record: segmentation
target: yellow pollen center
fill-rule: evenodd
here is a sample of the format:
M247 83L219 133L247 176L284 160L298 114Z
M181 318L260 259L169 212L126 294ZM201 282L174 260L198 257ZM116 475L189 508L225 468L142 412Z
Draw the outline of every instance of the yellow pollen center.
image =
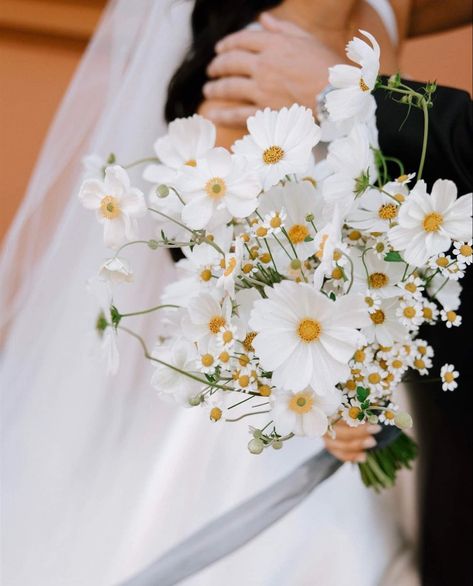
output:
M226 192L226 183L222 178L218 177L214 177L207 181L205 186L205 190L209 197L214 199L218 199L224 196Z
M185 162L185 164L186 166L195 167L197 166L197 163L195 159L191 159Z
M390 420L394 419L395 415L393 411L387 410L385 413L385 415L386 419Z
M297 330L297 332L301 340L306 343L310 343L315 341L319 339L322 330L321 325L318 321L308 318L300 321Z
M243 273L247 274L251 272L253 268L253 265L250 263L245 263L242 268Z
M307 236L309 236L309 230L305 225L301 224L294 224L288 231L289 238L293 244L298 244L304 241Z
M220 330L226 323L225 319L221 316L215 316L210 319L210 320L208 324L209 331L213 334L217 334Z
M207 282L211 279L212 275L210 269L205 269L201 271L200 276L201 280L205 282Z
M453 373L454 372L447 371L443 376L445 382L449 383L454 381L455 377Z
M395 180L399 183L402 183L408 179L409 178L408 175L404 174L400 176Z
M281 227L282 221L279 215L276 215L270 219L270 225L273 229Z
M238 360L240 365L243 367L245 367L249 364L250 360L250 358L246 355L241 355Z
M332 272L331 275L333 279L338 280L342 279L343 275L343 271L339 267L335 267Z
M254 348L252 345L252 343L257 334L257 332L251 331L253 332L248 332L248 333L243 341L243 346L247 352L254 352Z
M454 322L457 316L456 312L454 311L448 311L446 315L447 316L447 320L451 322Z
M229 353L225 351L223 351L219 356L219 360L224 363L226 363L229 361L230 357Z
M392 361L392 367L396 369L402 368L403 364L402 360L396 359Z
M368 296L364 298L365 303L370 307L373 307L375 303L373 299L373 298L372 298Z
M356 241L360 239L361 237L361 232L357 230L353 230L348 234L348 238L352 241Z
M460 254L465 257L467 257L472 256L473 252L473 248L471 246L464 244L459 248L459 250Z
M400 193L396 193L393 197L394 197L394 199L400 203L402 203L406 200L405 195L404 195Z
M442 215L437 212L432 212L424 217L423 225L425 232L435 232L439 230L442 225L444 220Z
M360 86L361 91L365 92L369 91L370 88L369 87L364 80L363 77L360 77L359 84L359 88Z
M239 377L238 382L239 386L243 388L247 387L249 384L250 380L248 375L243 375Z
M449 262L448 258L444 256L442 257L437 258L436 263L437 265L441 267L445 267L448 266Z
M333 260L335 261L339 261L342 257L342 253L339 249L335 249L333 253Z
M378 211L378 215L380 219L385 220L391 220L395 218L396 218L398 212L398 208L395 204L389 203L381 206Z
M361 412L360 408L356 407L352 407L348 410L348 414L351 419L357 419Z
M271 388L267 385L260 385L258 389L261 396L265 396L266 397L271 395Z
M224 332L222 337L224 342L224 343L228 344L229 343L233 340L233 333L230 331L228 330Z
M268 231L264 226L261 226L257 228L256 232L256 236L259 237L264 237L267 235Z
M386 286L389 282L389 279L387 275L383 273L377 272L373 273L369 276L369 284L371 288L375 289L379 289Z
M121 212L118 199L110 195L105 195L101 201L100 206L100 210L103 217L109 220L113 220L120 216Z
M313 400L310 394L306 393L298 393L292 397L289 403L289 408L298 414L304 414L309 412L312 408L313 404Z
M428 307L424 307L423 310L423 316L425 319L429 319L429 320L433 318L433 314L432 309Z
M362 350L357 350L354 355L354 358L356 362L364 362L366 355L364 351Z
M380 373L372 373L368 375L368 381L372 384L378 384L381 380L381 376L378 374Z
M415 293L417 290L417 286L415 283L411 282L410 282L405 285L405 289L409 292L411 293Z
M261 262L266 264L270 262L271 260L271 255L267 252L260 255L259 258L261 261Z
M213 365L214 359L212 355L210 354L204 354L201 358L201 362L204 367L209 367Z
M210 413L210 419L215 422L220 420L222 416L222 411L220 408L216 407L213 407Z
M416 311L414 307L410 306L404 307L403 314L406 318L411 319L416 316Z
M284 156L285 154L284 150L278 146L274 145L267 148L263 153L263 159L264 163L269 165L278 163Z
M424 346L418 346L417 351L418 349L419 354L424 355L427 353L427 348Z
M414 362L414 366L418 369L424 369L425 367L425 362L423 359L417 358Z
M357 386L356 382L352 379L350 379L345 383L345 387L350 391L354 391L355 390Z
M372 321L375 325L381 325L385 320L385 315L383 311L379 309L369 315Z

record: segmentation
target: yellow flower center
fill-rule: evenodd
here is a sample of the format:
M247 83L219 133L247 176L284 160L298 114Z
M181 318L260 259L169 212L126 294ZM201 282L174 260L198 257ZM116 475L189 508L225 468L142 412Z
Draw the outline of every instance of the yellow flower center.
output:
M210 319L210 320L208 324L209 331L213 334L217 334L220 330L226 323L225 319L221 316L215 316Z
M206 193L207 191L208 196L214 199L218 199L224 196L226 192L226 183L222 178L218 177L213 177L206 182L205 189Z
M234 270L235 270L237 263L237 261L235 257L231 257L226 264L226 267L223 274L227 277L227 276L231 275Z
M366 296L364 299L365 303L369 306L367 307L373 307L375 303L374 299L372 297Z
M451 322L454 322L457 317L457 315L455 311L447 311L446 316L447 316L447 320Z
M250 380L248 375L241 375L238 380L238 383L241 388L244 388L248 386L250 381Z
M425 368L425 362L423 359L419 358L418 358L414 360L414 365L417 369L421 370Z
M264 226L261 226L257 228L256 232L256 236L259 237L264 237L267 235L268 231Z
M464 244L460 246L459 251L462 256L467 257L472 256L473 252L473 248L470 246L466 244Z
M277 214L271 218L270 222L270 226L274 229L281 227L282 221L279 215Z
M391 220L395 218L396 218L398 212L398 208L395 204L389 203L381 206L378 211L378 215L380 219L385 220Z
M214 359L212 355L210 354L203 354L201 358L201 362L204 367L209 367L213 365Z
M443 217L440 213L436 212L431 212L433 213L427 214L424 218L423 225L425 232L435 232L439 230L442 225L444 221Z
M398 359L394 359L392 363L392 367L396 369L398 369L402 368L403 364L403 362L402 361Z
M389 282L389 279L387 275L383 273L377 272L373 273L369 276L369 284L371 288L375 289L379 289L386 286Z
M225 344L226 344L230 343L233 339L233 333L230 331L228 330L224 332L222 338Z
M449 262L449 260L447 257L443 256L436 258L436 262L437 266L441 267L445 267L448 266Z
M403 309L403 314L405 318L411 319L415 317L416 313L416 312L415 308L411 306L408 306Z
M250 273L252 271L253 267L254 266L250 263L245 263L242 268L242 272L246 274Z
M417 286L414 282L410 282L405 285L406 292L407 291L411 293L415 293L417 290Z
M423 317L426 319L430 320L433 318L433 314L432 309L428 307L424 307L423 310Z
M362 350L357 350L354 355L354 360L357 362L364 362L364 361L366 357L366 353Z
M345 386L349 391L353 391L356 390L357 385L356 382L352 379L348 379L350 380L346 381Z
M219 360L224 363L226 363L229 361L230 357L229 353L227 351L223 351L219 356Z
M361 237L361 232L357 230L353 230L349 232L348 237L351 241L356 241L360 239Z
M310 343L318 340L321 334L322 330L321 325L318 321L308 318L307 318L300 321L297 330L297 332L301 340L306 343Z
M241 355L238 360L240 365L243 367L245 367L249 364L250 360L250 358L246 355Z
M400 176L395 180L399 183L402 183L407 180L409 179L408 175L404 174Z
M301 224L294 224L288 231L289 238L293 244L298 244L304 241L307 236L309 236L309 230L305 225Z
M443 376L444 381L448 383L453 382L455 378L453 372L447 371Z
M284 156L285 154L284 150L278 146L274 145L267 148L263 153L263 159L264 163L269 165L278 163Z
M391 420L395 418L395 413L393 411L389 410L388 409L385 413L385 415L386 419Z
M271 395L271 388L267 385L263 385L259 386L258 390L261 396L267 397Z
M311 410L313 405L313 401L312 397L309 393L305 392L301 392L294 395L291 399L289 403L289 408L296 413L301 415L307 413Z
M113 220L120 216L121 211L118 199L110 195L105 195L101 201L100 206L100 210L103 217L109 220Z
M333 253L333 260L335 261L339 261L342 257L342 253L339 249L335 249Z
M210 419L215 422L220 420L222 416L222 411L220 408L216 407L214 407L210 412Z
M369 87L364 80L363 77L360 77L359 84L359 88L360 86L361 91L365 92L369 91L370 88Z
M418 346L417 351L420 353L418 354L425 355L427 352L427 348L424 346Z
M185 164L186 166L195 167L197 166L197 163L195 159L191 159L185 162Z
M248 352L254 352L254 348L252 345L252 343L257 334L257 332L251 331L252 332L248 332L244 340L243 341L243 345L244 349Z
M331 275L333 279L338 280L342 279L343 277L343 272L341 268L337 267L335 267L332 272Z
M379 373L370 373L367 378L368 378L369 383L374 384L379 384L381 381L381 377Z
M207 282L211 279L212 275L210 269L205 269L201 271L200 276L201 280L205 282Z
M348 414L351 419L357 419L361 412L361 409L357 407L352 407L348 410Z
M267 252L260 255L259 258L261 261L261 262L266 264L270 262L271 260L271 255Z
M381 325L385 320L385 315L383 311L379 309L369 315L372 321L375 325Z
M403 203L405 200L406 199L404 194L398 193L397 193L393 196L394 198L394 199L400 203Z

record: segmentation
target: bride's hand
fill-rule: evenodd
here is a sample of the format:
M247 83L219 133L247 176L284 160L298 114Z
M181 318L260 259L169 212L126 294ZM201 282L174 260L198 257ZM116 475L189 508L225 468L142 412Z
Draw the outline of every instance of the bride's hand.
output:
M339 460L355 462L364 462L366 458L366 450L376 446L376 442L375 435L381 431L381 426L377 425L363 424L357 427L350 427L344 421L340 421L335 424L334 429L337 435L333 440L328 434L324 437L325 446L328 451Z

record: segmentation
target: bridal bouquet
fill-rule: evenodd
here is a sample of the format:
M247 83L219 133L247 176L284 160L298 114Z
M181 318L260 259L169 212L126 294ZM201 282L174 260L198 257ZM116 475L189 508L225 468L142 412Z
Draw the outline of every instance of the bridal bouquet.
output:
M319 128L310 110L297 105L277 111L266 109L247 119L248 133L229 150L215 146L215 126L198 115L172 122L167 133L154 144L157 157L144 171L144 179L152 184L147 203L141 190L131 186L127 172L112 155L99 177L85 180L78 196L86 208L93 209L103 227L105 243L115 252L101 267L99 276L113 284L132 280L132 269L122 254L129 245L182 249L177 266L180 277L167 288L157 307L124 314L111 301L96 323L116 367L116 335L124 330L140 339L146 356L157 366L151 382L161 396L203 410L212 422L236 422L251 417L249 451L256 455L271 447L278 450L294 436L324 436L341 419L352 427L368 423L395 427L399 431L387 447L371 451L360 469L364 483L376 488L393 485L397 470L415 458L416 446L403 431L413 424L409 414L399 409L395 391L410 369L425 377L431 369L434 350L418 335L421 325L442 322L447 328L459 326L460 280L472 258L471 225L471 194L459 197L452 181L437 179L430 192L421 177L426 154L427 125L419 168L406 173L401 162L385 155L378 147L373 89L384 89L409 107L422 108L427 122L435 85L430 83L419 94L403 84L397 75L384 82L379 79L379 45L369 33L363 33L370 43L355 37L347 46L347 55L356 65L338 65L330 69L330 90L326 94ZM165 312L165 326L152 352L139 336L124 326L125 317L157 311ZM444 390L454 390L459 374L452 364L444 364L440 374ZM151 238L139 233L137 219L147 214L156 219L156 232ZM400 170L391 178L387 170L395 165Z

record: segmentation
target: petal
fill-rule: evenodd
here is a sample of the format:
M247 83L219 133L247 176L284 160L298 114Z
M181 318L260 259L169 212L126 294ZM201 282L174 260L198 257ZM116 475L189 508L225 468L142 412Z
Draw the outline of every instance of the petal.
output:
M127 173L123 168L118 165L114 165L106 168L104 182L105 188L110 195L120 196L126 192L130 189L130 182L129 177Z
M100 203L106 192L105 187L102 181L95 179L88 179L82 183L78 196L82 204L86 209L90 209L95 210L100 207Z
M328 419L324 412L320 409L314 406L311 411L307 413L302 416L302 426L304 435L310 437L321 437L326 433L328 425Z
M215 207L213 201L206 195L199 196L194 196L189 203L186 204L182 210L182 221L188 226L193 229L202 229L206 227L212 216Z

